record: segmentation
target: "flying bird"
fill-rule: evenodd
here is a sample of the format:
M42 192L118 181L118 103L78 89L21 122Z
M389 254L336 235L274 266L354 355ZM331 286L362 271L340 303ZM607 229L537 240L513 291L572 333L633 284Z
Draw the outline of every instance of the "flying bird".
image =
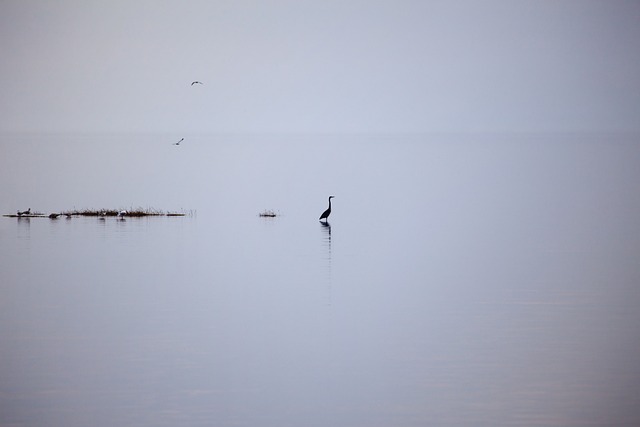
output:
M191 84L192 87L194 84L198 84L203 85L203 83L199 81L193 81Z
M329 200L329 205L328 209L324 211L321 215L319 219L320 220L324 219L326 224L327 220L328 222L328 218L331 213L331 199L335 197L336 196L329 196L328 202Z
M183 138L182 138L177 142L172 145L180 145L180 143L185 139Z

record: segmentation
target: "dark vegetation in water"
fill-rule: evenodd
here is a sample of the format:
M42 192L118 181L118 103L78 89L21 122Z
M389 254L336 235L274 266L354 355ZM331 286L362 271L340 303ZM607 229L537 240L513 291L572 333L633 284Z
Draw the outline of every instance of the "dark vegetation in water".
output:
M54 213L47 215L43 213L35 211L28 214L21 213L15 214L7 214L2 216L9 217L25 218L38 217L47 217L53 219L63 216L69 217L78 216L84 216L107 217L111 216L115 217L119 216L134 217L157 216L194 216L196 212L192 210L177 212L168 212L151 208L132 208L127 210L119 209L84 209L80 210L76 209L63 211Z
M135 209L129 209L125 210L124 216L131 217L154 216L185 216L188 214L184 212L167 212L150 208L142 209L144 208L137 208ZM118 216L124 210L114 209L86 209L82 210L74 210L61 212L62 215L80 216Z
M275 211L271 210L264 210L263 212L259 213L259 216L262 217L273 217L280 216L279 212L278 215Z

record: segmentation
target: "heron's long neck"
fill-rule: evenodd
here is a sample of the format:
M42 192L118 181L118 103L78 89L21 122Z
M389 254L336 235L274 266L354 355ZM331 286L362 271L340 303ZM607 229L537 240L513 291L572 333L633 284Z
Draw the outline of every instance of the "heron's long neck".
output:
M328 199L329 203L329 209L331 209L331 198Z

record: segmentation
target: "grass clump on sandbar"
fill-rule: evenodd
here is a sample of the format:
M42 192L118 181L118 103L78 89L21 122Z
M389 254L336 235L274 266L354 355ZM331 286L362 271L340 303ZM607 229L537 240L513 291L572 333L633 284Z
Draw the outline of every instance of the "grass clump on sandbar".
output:
M172 217L181 216L188 216L193 217L197 213L194 210L168 211L159 210L154 208L140 208L118 209L76 209L54 212L48 215L37 211L31 211L31 209L24 211L19 211L15 214L5 214L4 217L31 218L35 218L39 217L56 219L61 216L65 216L69 218L81 216L109 217L137 217L160 216L167 216Z
M118 209L88 209L76 210L78 209L60 212L64 215L71 216L122 216L133 217L156 216L180 216L193 215L193 211L185 212L169 212L151 208L140 208Z
M266 208L263 212L259 213L259 216L262 217L267 217L272 218L278 216L279 216L279 212L278 215L275 211L271 210L266 210Z

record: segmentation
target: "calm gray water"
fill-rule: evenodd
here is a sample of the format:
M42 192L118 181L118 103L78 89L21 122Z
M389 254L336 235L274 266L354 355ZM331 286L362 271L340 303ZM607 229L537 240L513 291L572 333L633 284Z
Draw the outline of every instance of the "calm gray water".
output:
M147 207L192 213L184 217L105 219L0 218L0 426L336 426L340 427L479 426L640 426L640 137L631 135L301 136L187 136L180 147L170 145L184 135L1 135L0 156L0 214L29 208L46 213L69 209ZM317 222L329 195L336 195L328 227ZM270 208L281 215L268 220L257 215Z

